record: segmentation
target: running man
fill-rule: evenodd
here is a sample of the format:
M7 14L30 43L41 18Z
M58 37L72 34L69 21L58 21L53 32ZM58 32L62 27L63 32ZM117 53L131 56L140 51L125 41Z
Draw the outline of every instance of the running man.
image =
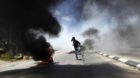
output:
M80 52L80 45L81 45L79 41L75 39L75 36L74 38L73 36L71 41L73 41L73 45L75 49L75 52L74 50L76 57L77 61L78 59L78 55Z

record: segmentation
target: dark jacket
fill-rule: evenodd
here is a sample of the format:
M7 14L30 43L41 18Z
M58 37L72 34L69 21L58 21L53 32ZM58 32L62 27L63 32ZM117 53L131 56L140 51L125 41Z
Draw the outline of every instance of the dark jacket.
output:
M76 40L73 40L73 44L74 48L76 48L80 46L80 42Z

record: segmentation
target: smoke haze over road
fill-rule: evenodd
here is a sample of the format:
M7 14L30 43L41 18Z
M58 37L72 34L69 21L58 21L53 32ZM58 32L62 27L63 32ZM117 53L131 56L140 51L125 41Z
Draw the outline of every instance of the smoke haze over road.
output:
M78 1L72 0L67 0L65 1L56 7L54 14L62 26L67 26L67 29L63 29L68 31L66 32L71 32L71 30L72 30L78 33L81 33L85 31L90 28L94 28L98 30L98 36L99 38L95 40L96 48L104 50L115 50L120 49L135 48L139 48L140 46L140 41L139 43L140 37L139 33L140 33L139 29L140 29L139 23L140 15L140 8L139 10L140 5L140 1L138 0L76 0ZM83 42L85 39L81 37L80 38Z

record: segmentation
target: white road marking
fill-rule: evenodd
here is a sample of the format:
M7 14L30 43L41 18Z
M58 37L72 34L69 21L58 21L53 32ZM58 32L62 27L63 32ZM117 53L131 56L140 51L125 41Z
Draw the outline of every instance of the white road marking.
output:
M121 58L117 60L120 61L124 63L128 61L127 59Z

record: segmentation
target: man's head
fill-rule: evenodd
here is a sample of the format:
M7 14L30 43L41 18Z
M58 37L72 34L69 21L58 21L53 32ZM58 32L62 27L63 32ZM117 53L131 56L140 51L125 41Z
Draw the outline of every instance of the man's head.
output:
M73 36L71 41L75 41L76 40L75 37L74 38Z

